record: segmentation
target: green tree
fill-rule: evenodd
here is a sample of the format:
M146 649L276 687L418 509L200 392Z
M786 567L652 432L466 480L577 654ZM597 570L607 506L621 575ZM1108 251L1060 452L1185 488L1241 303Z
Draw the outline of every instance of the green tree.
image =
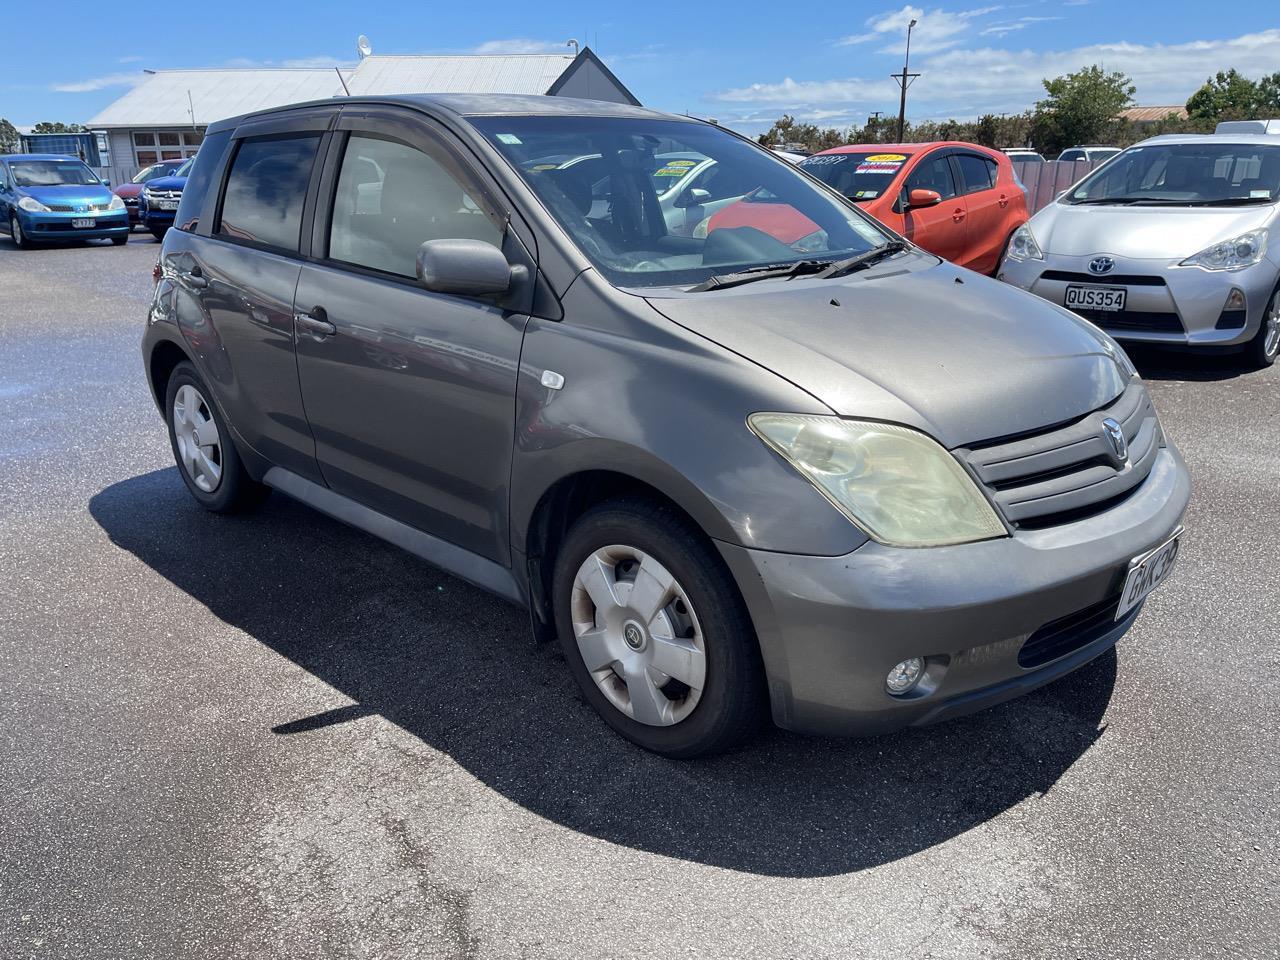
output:
M20 146L19 132L8 119L0 118L0 154L19 152Z
M1187 101L1186 108L1190 118L1212 120L1249 118L1256 114L1259 104L1259 85L1232 68L1226 71L1220 71L1201 86ZM1273 83L1275 77L1267 78Z
M32 133L73 133L86 132L87 128L79 124L67 124L60 122L46 122L38 122L33 129Z
M1032 140L1041 150L1053 155L1072 145L1106 141L1118 136L1123 125L1118 116L1122 110L1131 105L1136 88L1124 73L1105 71L1101 66L1093 65L1063 76L1042 81L1048 96L1036 103L1031 130Z

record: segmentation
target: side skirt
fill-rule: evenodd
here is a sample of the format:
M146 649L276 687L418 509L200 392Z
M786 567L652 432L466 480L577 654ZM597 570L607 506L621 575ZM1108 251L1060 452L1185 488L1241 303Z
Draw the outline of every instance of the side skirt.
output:
M333 518L385 540L470 583L519 606L525 606L526 602L512 571L490 560L371 509L351 499L280 467L271 467L262 479L265 484Z

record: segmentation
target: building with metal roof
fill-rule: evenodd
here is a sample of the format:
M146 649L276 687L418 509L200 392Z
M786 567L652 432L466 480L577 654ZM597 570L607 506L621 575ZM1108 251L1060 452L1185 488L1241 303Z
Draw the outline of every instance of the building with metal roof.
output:
M206 126L218 120L286 104L346 95L384 95L418 93L536 94L585 98L638 105L638 101L589 47L573 56L554 54L412 56L366 56L352 68L239 68L148 71L145 79L86 123L90 129L107 133L110 163L101 170L115 183L125 182L142 168L163 159L181 159L196 154Z

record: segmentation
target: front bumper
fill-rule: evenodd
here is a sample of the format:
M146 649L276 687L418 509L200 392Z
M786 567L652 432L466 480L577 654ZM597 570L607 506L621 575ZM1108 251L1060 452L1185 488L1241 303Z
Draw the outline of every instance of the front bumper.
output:
M171 210L156 210L149 207L144 207L141 212L141 218L143 225L149 229L155 229L171 227L175 221L177 211Z
M1092 276L1087 268L1092 257L1073 257L1046 253L1045 260L1016 261L1005 256L996 277L1059 305L1064 305L1068 285L1123 287L1126 291L1126 309L1120 312L1076 311L1118 339L1190 346L1228 346L1249 342L1257 332L1280 276L1280 266L1265 257L1259 264L1237 271L1209 271L1196 267L1179 266L1178 261L1113 257L1115 265L1106 275ZM1241 290L1246 298L1244 311L1228 309L1228 298L1233 288Z
M823 734L869 735L936 722L1011 699L1083 665L1112 646L1134 621L1136 611L1115 624L1104 614L1080 645L1064 644L1061 655L1027 669L1018 662L1025 641L1043 627L1105 605L1120 590L1130 560L1163 543L1177 527L1190 497L1189 473L1173 445L1162 449L1146 481L1121 504L1087 519L1039 530L1023 530L1008 538L958 546L910 550L869 543L844 557L816 557L771 553L718 543L741 589L757 630L768 679L775 723L788 729ZM926 682L911 696L897 698L885 691L885 676L895 663L912 656L927 657Z
M20 211L19 216L23 232L30 241L80 239L97 239L115 237L128 233L130 229L129 218L126 209L107 212L74 213ZM72 221L89 219L94 221L94 227L74 227Z

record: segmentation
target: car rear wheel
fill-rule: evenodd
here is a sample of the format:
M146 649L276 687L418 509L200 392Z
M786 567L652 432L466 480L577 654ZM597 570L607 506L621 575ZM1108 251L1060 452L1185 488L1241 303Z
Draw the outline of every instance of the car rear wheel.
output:
M26 236L22 230L20 221L16 214L11 214L10 219L10 230L12 238L16 246L20 249L30 249L33 243Z
M158 242L162 242L167 232L167 228L161 227L163 228L150 228L150 231L153 236Z
M128 242L129 236L127 232L125 235L111 237L112 244L118 246L123 246Z
M738 744L756 730L764 714L764 681L756 637L749 616L728 570L700 530L672 507L641 500L608 502L587 512L572 528L557 556L553 589L559 638L571 671L589 702L610 726L637 745L666 756L684 758L714 754Z
M1258 332L1246 347L1246 355L1251 366L1262 368L1272 366L1280 355L1280 287L1273 295L1264 315Z
M181 475L190 492L205 508L213 512L230 513L253 508L267 495L268 489L251 478L245 469L221 415L209 398L211 394L192 364L184 361L175 368L167 384L165 410L172 450Z

